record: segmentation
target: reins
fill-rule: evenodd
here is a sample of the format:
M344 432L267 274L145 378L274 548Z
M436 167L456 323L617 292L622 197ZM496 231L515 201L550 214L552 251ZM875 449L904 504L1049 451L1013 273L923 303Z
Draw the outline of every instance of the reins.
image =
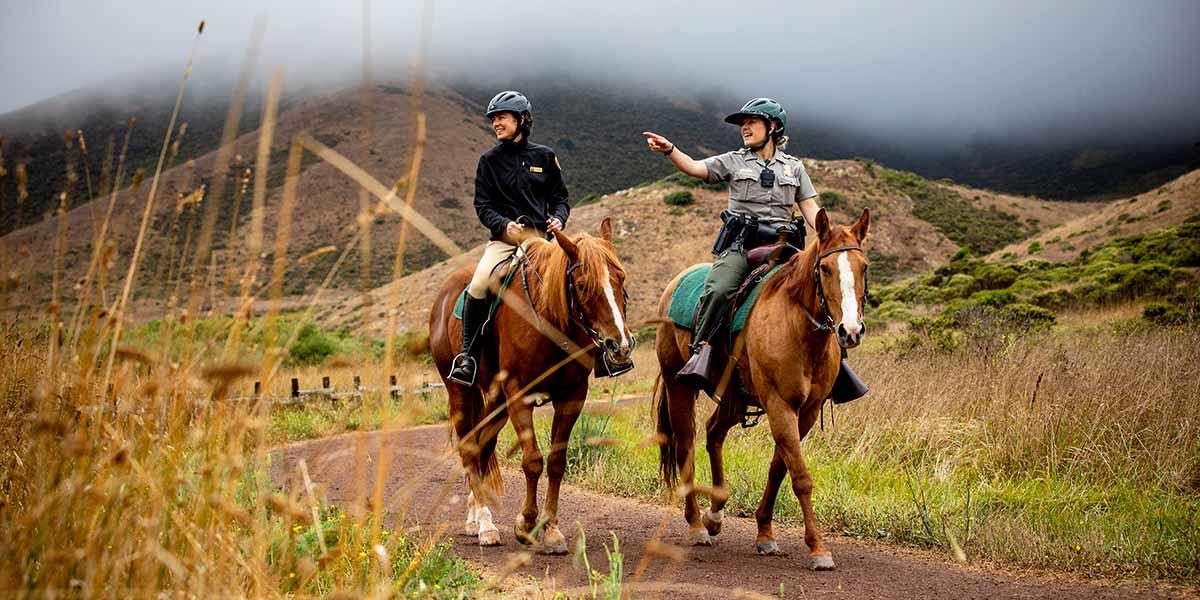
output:
M583 330L597 349L604 351L599 332L588 323L577 298L576 285L574 279L574 271L582 266L582 262L571 259L565 272L567 307L569 319ZM541 318L537 310L528 285L527 269L529 261L527 252L523 251L518 258L523 290L534 317L534 324L540 333L549 338L555 338L547 334ZM555 343L563 350L569 353L570 349L570 339L564 339ZM628 292L622 287L623 298L628 302ZM540 274L536 273L541 281Z

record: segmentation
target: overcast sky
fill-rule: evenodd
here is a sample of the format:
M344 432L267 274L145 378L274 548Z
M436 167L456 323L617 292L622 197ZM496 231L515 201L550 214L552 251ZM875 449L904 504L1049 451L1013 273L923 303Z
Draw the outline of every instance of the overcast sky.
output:
M1200 134L1200 2L1193 0L1112 1L1006 0L891 2L737 2L624 0L578 3L559 1L484 2L432 2L431 63L438 72L498 74L509 69L611 79L685 93L716 89L736 97L775 96L796 114L912 138L932 137L1095 135L1172 137L1183 139ZM0 1L0 113L92 83L184 61L199 19L208 20L196 65L197 72L236 72L256 15L268 18L262 63L284 65L291 80L304 77L346 82L356 77L363 46L362 2L295 0L180 2L168 0L78 1ZM371 7L371 47L382 78L398 74L416 45L419 4L412 0L374 1Z

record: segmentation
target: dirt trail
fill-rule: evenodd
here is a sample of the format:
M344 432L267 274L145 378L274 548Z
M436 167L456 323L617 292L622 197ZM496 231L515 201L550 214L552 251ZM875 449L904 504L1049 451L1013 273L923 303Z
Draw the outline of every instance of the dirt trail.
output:
M610 530L618 537L624 557L626 587L635 598L692 598L777 597L782 583L786 598L1024 598L1085 599L1182 597L1194 593L1150 585L1112 585L1034 577L962 567L930 555L834 536L827 537L839 570L835 572L810 572L801 529L776 528L781 546L791 554L785 557L761 557L754 554L755 527L752 519L729 517L715 547L702 548L684 547L686 527L678 509L595 493L564 484L561 502L561 527L573 548L578 532L576 520L584 525L592 567L605 572L609 568L601 544L611 542ZM277 451L271 476L289 489L297 489L297 461L304 459L314 480L325 488L329 501L345 505L355 497L355 455L361 443L371 462L367 471L374 472L382 441L390 462L385 489L387 512L406 526L419 525L422 531L445 531L458 554L494 574L521 549L511 531L525 489L520 471L505 469L506 493L495 517L502 534L502 547L480 549L473 538L463 535L465 488L449 450L445 424L381 433L353 434L292 444ZM516 572L537 581L552 577L557 590L572 589L581 594L588 581L582 569L575 566L571 557L534 555L531 563ZM657 538L677 549L677 559L664 558L660 552L646 553L647 543ZM539 500L544 500L544 476Z

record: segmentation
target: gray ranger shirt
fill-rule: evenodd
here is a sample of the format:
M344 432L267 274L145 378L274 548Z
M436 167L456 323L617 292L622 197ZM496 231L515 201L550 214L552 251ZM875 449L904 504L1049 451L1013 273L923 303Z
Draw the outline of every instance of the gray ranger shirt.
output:
M704 159L708 171L707 183L730 182L729 209L736 213L756 216L760 221L780 224L791 221L793 212L799 202L818 195L801 161L797 158L777 150L769 164L747 148L742 149ZM760 174L765 166L775 172L775 184L770 188L763 188L760 183Z

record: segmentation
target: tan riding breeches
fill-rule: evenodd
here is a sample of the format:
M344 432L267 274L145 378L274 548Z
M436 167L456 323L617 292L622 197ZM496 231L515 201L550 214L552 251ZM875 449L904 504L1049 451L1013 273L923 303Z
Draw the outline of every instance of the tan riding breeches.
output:
M487 297L490 277L496 266L508 258L516 251L517 247L503 241L494 240L488 242L467 289L468 294L472 297L478 299L483 299Z

